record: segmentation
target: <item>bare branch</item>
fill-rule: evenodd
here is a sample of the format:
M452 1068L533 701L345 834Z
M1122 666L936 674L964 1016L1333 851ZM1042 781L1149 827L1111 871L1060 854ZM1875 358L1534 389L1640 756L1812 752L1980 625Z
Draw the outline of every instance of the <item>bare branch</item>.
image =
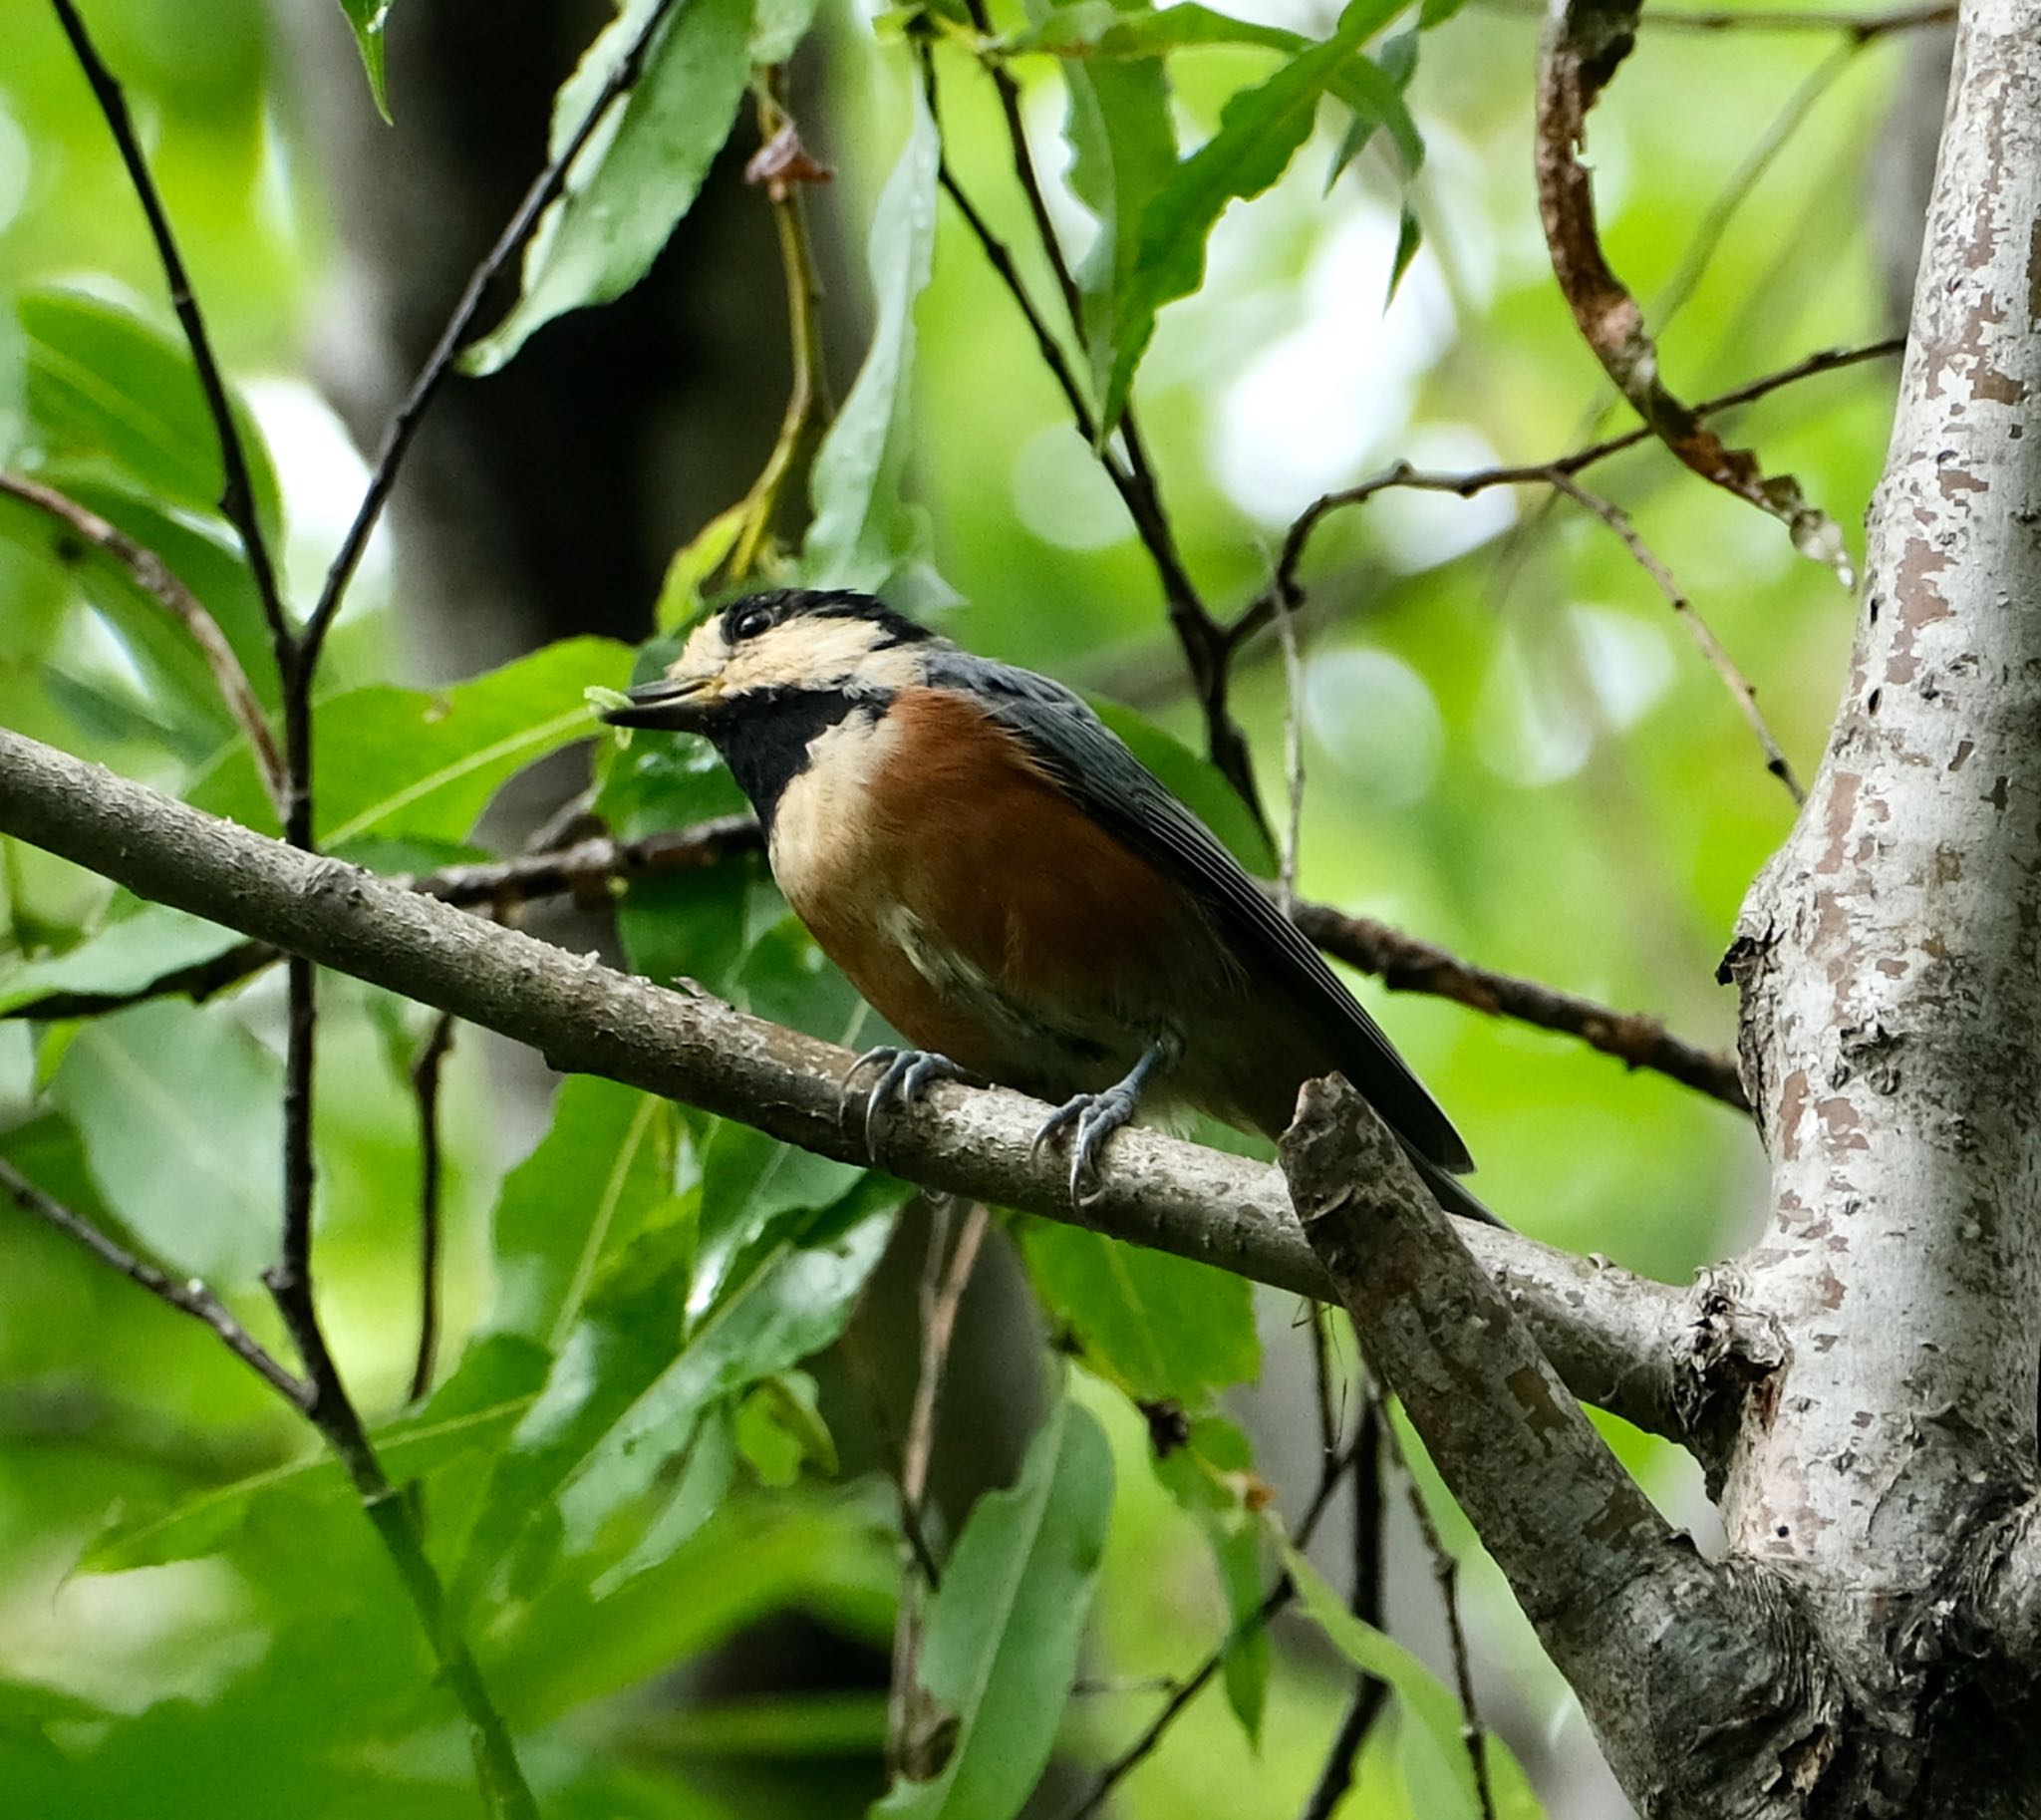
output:
M1300 929L1326 954L1382 979L1388 989L1446 998L1474 1010L1575 1037L1631 1067L1656 1071L1739 1110L1749 1110L1733 1058L1700 1049L1669 1034L1660 1020L1644 1014L1625 1013L1540 983L1475 966L1440 948L1381 923L1308 902L1299 904L1294 917Z
M991 1220L983 1204L972 1205L952 1247L948 1242L952 1216L948 1197L929 1197L929 1233L919 1300L921 1326L918 1373L902 1455L899 1479L906 1561L893 1647L887 1754L894 1771L918 1782L940 1769L930 1758L944 1718L919 1681L919 1666L924 1636L924 1598L940 1585L940 1570L927 1541L926 1496L940 1394L959 1310Z
M1805 792L1757 704L1754 689L1728 655L1663 562L1645 544L1628 517L1616 504L1565 475L1555 477L1554 487L1602 519L1622 541L1633 558L1652 580L1737 704L1765 755L1765 768L1780 780L1797 805L1805 801Z
M1663 384L1656 347L1644 328L1641 309L1607 261L1600 240L1590 173L1580 159L1588 113L1634 44L1640 0L1555 0L1540 59L1536 158L1541 212L1556 277L1584 338L1617 388L1669 451L1696 473L1782 521L1799 550L1831 565L1848 586L1852 578L1840 532L1806 497L1791 475L1766 476L1752 453L1730 449Z
M1656 7L1643 15L1640 25L1647 32L1680 31L1704 34L1731 32L1754 34L1840 34L1865 43L1893 34L1953 25L1958 12L1953 0L1935 0L1931 3L1879 12L1850 13L1780 9L1690 10ZM1548 10L1541 0L1485 0L1489 9L1543 18Z
M46 514L76 537L121 565L145 593L182 624L213 677L226 708L253 751L263 783L280 816L285 810L287 774L266 716L239 661L211 613L156 554L90 509L42 482L0 471L0 491Z
M147 222L166 280L170 301L182 329L218 443L224 481L219 507L240 538L277 657L280 678L289 685L294 643L262 526L241 436L206 327L165 210L138 139L121 86L99 54L72 0L51 1L107 123Z
M68 1235L103 1262L172 1308L210 1328L231 1352L302 1412L310 1408L312 1388L290 1371L257 1342L199 1278L188 1278L180 1284L162 1270L126 1249L79 1214L42 1190L6 1160L0 1157L0 1186L22 1209Z
M1121 496L1161 584L1170 623L1182 649L1205 717L1209 755L1262 826L1268 828L1244 736L1228 705L1230 648L1225 631L1202 599L1183 562L1131 402L1125 406L1118 427L1097 423L1057 342L1031 301L1014 263L961 193L953 174L943 179L1002 279L1028 320L1043 357L1071 406L1074 420ZM998 93L1016 175L1073 332L1083 341L1082 298L1054 229L1028 147L1015 77L999 56L980 59ZM966 0L970 15L981 40L993 40L993 26L984 0ZM933 117L935 78L930 47L920 47ZM1116 459L1105 438L1116 427L1125 453L1124 461Z
M306 854L0 729L0 828L137 890L535 1047L560 1068L601 1074L726 1115L822 1154L865 1163L861 1135L840 1119L847 1053L702 998L672 993L373 877L345 861ZM1273 1168L1138 1129L1115 1136L1097 1198L1086 1203L1080 1223L1323 1301L1332 1291L1293 1218L1283 1178ZM1675 1342L1687 1318L1681 1292L1486 1227L1467 1236L1579 1393L1657 1433L1683 1433L1675 1402ZM1014 1092L944 1085L888 1120L881 1166L928 1187L1078 1223L1057 1158L1035 1153L1041 1107Z
M1538 462L1502 465L1456 472L1424 472L1401 461L1355 486L1327 493L1314 500L1289 527L1270 586L1254 600L1229 630L1229 640L1237 646L1273 623L1280 597L1294 602L1302 597L1298 574L1308 543L1323 519L1337 508L1364 503L1385 490L1406 489L1446 492L1465 498L1502 485L1554 485L1557 476L1577 474L1605 459L1656 439L1650 427L1640 427L1569 454ZM1824 351L1692 407L1695 418L1705 420L1810 378L1903 352L1905 337L1893 337L1861 346Z

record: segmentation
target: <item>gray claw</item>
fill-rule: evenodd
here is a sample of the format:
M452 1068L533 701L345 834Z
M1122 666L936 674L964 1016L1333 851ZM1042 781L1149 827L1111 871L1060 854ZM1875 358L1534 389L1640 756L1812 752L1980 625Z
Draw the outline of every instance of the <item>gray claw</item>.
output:
M1106 1141L1133 1118L1138 1096L1121 1083L1100 1092L1075 1095L1051 1113L1036 1133L1033 1148L1037 1151L1072 1126L1068 1183L1072 1204L1081 1208L1097 1196L1097 1164Z
M846 1076L846 1083L868 1064L879 1066L882 1070L864 1100L863 1127L867 1151L872 1151L877 1124L889 1099L911 1104L920 1099L930 1084L942 1079L967 1080L970 1074L949 1059L937 1053L883 1046L859 1056Z

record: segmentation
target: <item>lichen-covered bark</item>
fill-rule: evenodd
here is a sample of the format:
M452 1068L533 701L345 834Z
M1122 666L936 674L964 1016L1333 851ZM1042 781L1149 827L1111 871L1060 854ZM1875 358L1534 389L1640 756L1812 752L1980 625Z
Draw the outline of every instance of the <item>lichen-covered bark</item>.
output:
M2037 1360L2041 1360L2041 10L2034 0L1974 0L1965 7L1889 466L1875 506L1853 676L1810 799L1792 837L1751 892L1728 965L1745 991L1744 1063L1772 1163L1772 1226L1742 1265L1743 1305L1789 1338L1787 1359L1743 1404L1722 1506L1732 1548L1779 1571L1804 1594L1859 1705L1853 1732L1815 1782L1871 1811L1918 1812L1931 1777L1939 1813L2041 1812L2041 1791L1999 1755L1981 1784L1941 1749L1970 1711L1951 1701L1953 1663L1975 1659L1945 1636L1950 1589L2035 1480Z

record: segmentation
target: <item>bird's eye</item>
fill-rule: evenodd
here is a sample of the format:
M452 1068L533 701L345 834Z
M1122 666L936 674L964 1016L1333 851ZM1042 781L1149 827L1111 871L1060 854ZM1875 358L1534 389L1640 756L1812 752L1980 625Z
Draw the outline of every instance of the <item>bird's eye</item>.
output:
M749 639L761 634L772 625L771 611L763 607L752 607L739 614L734 621L731 628L732 637L737 640Z

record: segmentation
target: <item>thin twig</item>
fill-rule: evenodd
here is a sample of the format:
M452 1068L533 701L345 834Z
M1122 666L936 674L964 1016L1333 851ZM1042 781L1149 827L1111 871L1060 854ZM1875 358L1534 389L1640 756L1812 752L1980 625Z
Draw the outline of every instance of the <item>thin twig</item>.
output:
M289 659L294 643L262 525L241 436L203 318L165 210L138 139L122 87L99 54L72 0L51 0L56 13L105 118L150 231L166 281L170 302L182 329L217 438L224 483L218 505L240 538L277 656L280 677L289 684Z
M536 176L494 244L473 271L437 339L389 425L374 462L368 486L329 569L318 601L304 629L301 666L308 674L316 668L323 643L426 411L450 370L488 292L523 247L547 206L562 192L572 166L614 103L634 87L652 43L679 0L656 0L638 33L620 57L569 139Z
M1171 627L1181 646L1204 715L1209 755L1267 833L1268 827L1244 735L1232 717L1228 700L1231 650L1225 629L1208 608L1186 569L1131 402L1125 404L1117 430L1126 458L1115 459L1106 440L1106 427L1084 403L1068 361L1029 297L1012 259L993 256L994 237L963 201L953 176L944 185L960 203L995 268L1027 317L1044 358L1071 404L1076 424L1121 496L1160 582ZM1016 176L1072 331L1081 347L1084 334L1082 297L1059 240L1027 143L1018 83L1002 59L986 55L979 60L996 87ZM967 9L980 39L989 42L994 34L986 0L967 0ZM921 48L933 113L934 77L931 51L925 41Z
M925 1597L940 1585L940 1574L926 1541L925 1503L941 1388L959 1310L990 1223L986 1206L974 1203L950 1247L951 1202L948 1196L929 1197L929 1238L919 1297L921 1330L918 1374L901 1459L900 1480L904 1533L910 1540L894 1640L888 1735L888 1761L911 1780L926 1779L924 1756L940 1714L927 1699L919 1679Z
M773 217L786 292L791 360L789 393L775 445L745 500L745 519L729 557L728 574L733 582L752 574L769 534L784 484L811 436L823 397L823 354L819 308L821 293L802 196L806 183L827 177L802 152L796 126L784 103L785 71L781 68L761 73L754 97L762 148L746 167L746 180L764 184Z
M283 760L266 716L241 663L210 612L154 551L145 546L96 513L53 487L26 477L0 472L0 491L46 514L84 543L100 551L125 568L137 585L183 626L211 675L231 718L250 744L265 788L280 817L285 809L286 775ZM60 539L59 558L70 560L70 551Z
M1557 477L1575 475L1604 460L1655 439L1651 429L1641 426L1575 452L1539 462L1499 465L1457 472L1425 472L1402 461L1355 485L1323 494L1305 509L1287 530L1272 582L1229 628L1228 638L1236 647L1275 621L1279 597L1296 603L1302 597L1298 574L1308 543L1321 521L1337 508L1365 503L1381 492L1398 488L1452 493L1464 499L1502 485L1554 485ZM1893 337L1857 347L1823 351L1692 407L1695 418L1706 418L1755 401L1800 381L1903 352L1905 337Z
M1473 1683L1470 1656L1458 1602L1459 1561L1443 1541L1407 1459L1400 1437L1387 1415L1379 1386L1370 1379L1366 1387L1370 1410L1399 1471L1409 1506L1432 1567L1448 1631L1456 1687L1464 1715L1462 1733L1469 1756L1483 1820L1496 1820L1484 1731Z
M68 1235L112 1268L177 1311L207 1326L235 1356L302 1412L310 1408L312 1388L290 1371L259 1344L201 1280L192 1276L179 1283L162 1270L126 1249L79 1214L44 1191L5 1159L0 1157L0 1185L22 1209Z
M1728 655L1665 565L1645 544L1628 517L1614 502L1582 486L1569 475L1555 475L1553 486L1602 519L1620 539L1688 629L1696 644L1734 699L1760 745L1765 757L1765 768L1781 781L1797 805L1805 801L1805 792L1757 704L1755 690Z
M1187 1675L1176 1680L1166 1702L1134 1741L1099 1771L1083 1792L1057 1816L1057 1820L1085 1820L1098 1811L1121 1781L1151 1755L1183 1712L1221 1669L1230 1652L1270 1623L1296 1596L1296 1582L1285 1572L1268 1591L1259 1607L1231 1629L1225 1639ZM1351 1446L1326 1460L1313 1495L1295 1531L1296 1546L1307 1547L1343 1477L1359 1457Z
M1295 914L1296 882L1299 871L1306 776L1304 749L1305 681L1294 613L1287 598L1279 600L1277 625L1284 663L1286 687L1285 754L1288 793L1288 823L1279 858L1276 902L1287 917Z
M1376 1630L1382 1629L1384 1572L1383 1543L1382 1420L1378 1396L1370 1382L1364 1381L1360 1425L1354 1441L1355 1469L1351 1476L1353 1517L1353 1584L1349 1605L1356 1618ZM1352 1783L1359 1752L1387 1700L1387 1682L1361 1671L1315 1786L1302 1811L1301 1820L1329 1820ZM1364 1363L1359 1375L1367 1379Z
M449 1013L438 1014L411 1070L420 1136L419 1254L420 1281L420 1325L415 1364L409 1390L410 1401L422 1401L432 1385L439 1326L439 1287L441 1236L442 1163L438 1112L443 1063L452 1047L456 1021Z

